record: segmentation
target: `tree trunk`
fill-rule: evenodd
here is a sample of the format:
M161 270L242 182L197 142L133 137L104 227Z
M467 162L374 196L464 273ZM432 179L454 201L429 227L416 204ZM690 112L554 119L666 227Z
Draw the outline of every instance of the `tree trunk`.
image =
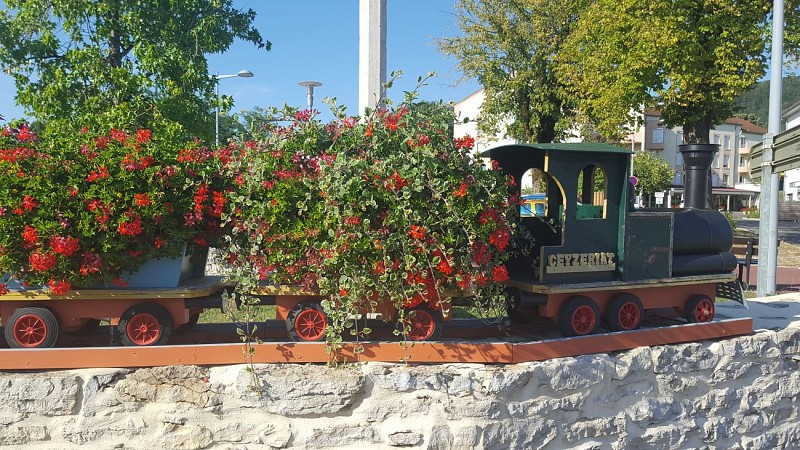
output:
M712 122L709 118L704 118L691 122L686 123L683 127L685 143L689 144L700 143L710 143L710 133Z

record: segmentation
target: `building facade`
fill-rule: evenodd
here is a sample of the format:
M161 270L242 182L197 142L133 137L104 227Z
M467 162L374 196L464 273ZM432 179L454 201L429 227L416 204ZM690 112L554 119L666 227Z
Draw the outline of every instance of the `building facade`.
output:
M762 142L766 129L741 118L731 117L711 130L710 137L711 143L718 144L720 149L712 163L711 172L715 206L721 209L732 210L755 207L757 203L760 186L753 183L749 174L750 151L752 146ZM668 128L662 123L659 110L646 108L644 112L644 126L636 130L629 139L632 146L636 151L652 151L658 153L661 158L668 162L676 172L667 202L667 206L681 201L684 176L682 155L678 150L678 145L685 143L682 128Z
M784 201L800 201L800 169L794 169L784 172ZM784 131L786 130L800 126L800 100L782 112L782 119L785 123Z

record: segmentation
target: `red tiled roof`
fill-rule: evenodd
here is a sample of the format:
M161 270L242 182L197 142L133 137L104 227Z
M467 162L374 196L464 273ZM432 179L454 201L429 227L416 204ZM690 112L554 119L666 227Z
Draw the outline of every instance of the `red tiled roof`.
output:
M765 134L769 131L767 129L760 126L754 124L744 119L736 117L731 117L727 119L725 123L737 125L740 125L743 131L750 133L759 134Z
M731 117L727 119L726 118L725 123L733 125L740 125L742 130L745 132L757 134L765 134L769 131L767 129L760 126L756 125L751 122L741 118L737 117ZM653 117L660 117L661 114L660 110L653 108L645 108L645 115Z

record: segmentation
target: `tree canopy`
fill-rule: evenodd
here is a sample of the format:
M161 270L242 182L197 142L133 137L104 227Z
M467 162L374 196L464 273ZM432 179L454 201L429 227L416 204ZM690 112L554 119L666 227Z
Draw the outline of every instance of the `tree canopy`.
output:
M576 13L585 0L459 0L456 10L458 23L463 36L442 39L439 43L442 52L456 57L465 76L477 78L484 88L485 98L479 118L478 126L480 131L489 135L504 134L524 142L550 142L560 140L572 123L572 106L562 84L557 80L553 68L553 59L576 19Z
M0 62L14 78L18 90L16 100L32 116L46 123L70 122L88 125L105 120L104 125L148 126L154 119L181 124L188 135L213 137L213 118L210 112L214 103L214 79L208 72L206 55L224 52L238 38L269 51L270 45L253 26L254 10L238 10L232 6L232 0L184 0L180 1L146 0L133 1L113 0L99 2L90 0L5 0L6 9L0 11Z
M654 152L646 151L636 152L634 157L633 168L634 175L639 179L636 189L644 194L648 196L660 191L664 191L670 186L675 175L675 171L671 168L670 164Z
M578 99L579 108L602 134L608 137L619 137L624 125L633 121L632 113L645 106L658 108L665 123L670 126L683 126L686 142L709 142L709 129L734 114L735 97L764 75L766 68L766 48L769 31L768 16L772 2L767 0L656 0L645 2L635 0L598 0L581 12L578 22L559 55L558 70L562 81Z

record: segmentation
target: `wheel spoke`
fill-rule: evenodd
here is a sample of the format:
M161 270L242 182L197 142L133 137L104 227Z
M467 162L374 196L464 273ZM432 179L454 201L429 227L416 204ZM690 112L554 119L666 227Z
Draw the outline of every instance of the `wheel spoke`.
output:
M127 329L128 335L131 341L138 345L148 345L158 340L161 331L161 327L156 317L149 314L142 313L133 316L128 323Z
M573 329L579 334L586 334L594 329L595 321L595 315L593 309L587 306L580 306L575 311L573 315L573 321L572 319Z
M31 314L27 314L18 319L13 326L14 332L14 337L19 344L24 347L36 347L42 344L47 336L47 327L44 321L35 315Z
M432 316L426 311L417 309L410 312L406 322L409 328L408 338L412 340L424 340L430 337L433 333L435 328L435 324Z
M618 320L622 328L629 330L637 327L641 318L639 309L637 305L631 302L624 304L620 309Z
M299 338L308 341L317 341L323 337L327 326L327 319L324 313L316 309L305 309L299 313L295 320L295 329Z

